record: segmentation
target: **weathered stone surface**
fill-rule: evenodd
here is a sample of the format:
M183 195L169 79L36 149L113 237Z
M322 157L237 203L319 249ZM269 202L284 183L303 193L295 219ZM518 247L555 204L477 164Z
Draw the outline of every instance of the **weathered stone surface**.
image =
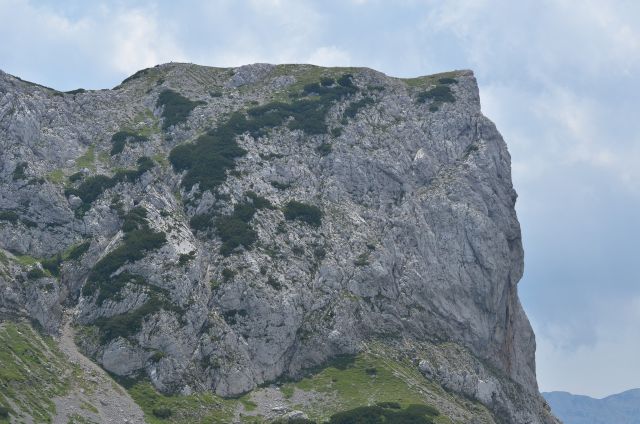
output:
M367 339L421 346L416 365L425 376L450 389L480 400L506 422L555 423L538 392L534 364L535 338L516 294L523 267L523 256L507 147L492 122L482 115L476 81L470 70L412 80L395 79L369 69L325 69L302 65L247 65L233 70L166 63L112 89L65 95L0 73L0 210L16 212L20 220L0 222L0 248L42 259L61 253L84 240L92 241L86 253L62 264L60 280L46 278L24 285L28 265L18 265L7 252L6 272L0 276L0 311L31 316L52 332L60 325L62 305L76 307L76 322L86 325L130 314L157 297L164 304L141 319L139 331L111 341L85 340L85 349L109 371L123 375L145 373L159 390L184 393L210 389L222 395L236 395L283 376L293 376L338 354L356 353ZM188 190L181 186L182 177L166 161L171 149L223 124L231 112L300 95L303 85L325 76L338 77L349 72L358 92L332 104L324 120L331 132L312 136L284 125L254 136L244 133L236 141L246 151L216 190L201 193L197 184ZM83 288L93 265L123 244L122 216L138 205L146 209L149 229L166 234L167 243L116 270L143 277L144 284L129 284L102 304ZM227 257L219 253L221 242L215 231L193 231L188 222L195 214L229 215L250 191L269 200L273 208L258 209L250 222L258 241L249 249L239 248ZM133 169L141 156L152 157L157 165L133 181L121 181L100 193L84 214L78 212L82 199L64 191L72 174L113 176L117 169ZM155 105L160 92L169 88L198 103L185 122L161 131L162 108ZM324 212L320 227L285 219L282 209L291 199L314 205ZM122 153L110 156L112 134L124 129L144 133L148 141L126 144ZM449 87L455 101L419 101L421 94L442 84ZM345 115L351 105L365 98L355 115ZM437 81L442 77L455 79L455 83Z

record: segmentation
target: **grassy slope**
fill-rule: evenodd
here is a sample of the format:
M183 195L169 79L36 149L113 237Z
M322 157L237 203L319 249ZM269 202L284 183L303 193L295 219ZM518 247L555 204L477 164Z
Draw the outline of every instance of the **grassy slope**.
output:
M2 322L0 326L0 404L10 410L10 414L17 420L24 419L27 415L33 417L35 422L50 422L51 417L55 410L52 398L65 394L69 389L74 370L67 362L50 337L43 337L29 325L25 323ZM9 422L5 419L0 418L0 422Z
M257 389L237 399L224 399L211 394L201 394L185 396L167 396L157 393L149 382L138 382L128 389L131 396L143 409L148 421L153 424L172 423L227 423L237 416L244 423L266 423L265 414L275 405L284 405L290 410L301 410L316 422L323 422L337 412L382 402L397 402L404 407L414 404L429 404L438 407L445 404L445 409L461 411L464 416L470 414L490 420L488 412L480 405L458 397L425 380L415 368L408 363L392 359L383 350L370 350L355 357L341 357L322 368L314 370L301 380L276 383L266 387ZM153 409L169 408L173 415L168 419L161 419L154 416ZM439 424L450 424L462 422L453 420L443 413L434 421Z

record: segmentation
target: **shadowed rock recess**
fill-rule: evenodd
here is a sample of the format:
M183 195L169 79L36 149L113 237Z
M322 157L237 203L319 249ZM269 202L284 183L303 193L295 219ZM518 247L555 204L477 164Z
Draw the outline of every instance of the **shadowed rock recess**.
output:
M409 79L392 78L370 69L256 64L231 69L172 63L139 71L111 90L61 92L0 73L0 313L4 320L30 319L54 336L61 330L64 310L72 311L81 350L110 373L131 381L148 381L161 393L186 395L207 390L224 397L235 396L278 381L294 381L335 358L376 349L408 364L432 390L484 405L489 414L455 422L557 423L537 389L534 358L535 338L518 298L517 285L523 270L523 254L507 147L492 122L482 115L476 79L469 70ZM434 396L430 400L453 417L457 414Z

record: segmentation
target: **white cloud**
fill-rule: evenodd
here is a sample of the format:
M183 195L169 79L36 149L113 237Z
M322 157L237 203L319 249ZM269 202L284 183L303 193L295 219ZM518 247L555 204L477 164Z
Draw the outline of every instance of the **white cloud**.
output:
M127 12L118 11L114 13L109 13L106 18L113 21L106 30L108 35L109 53L105 56L110 59L112 68L119 72L130 74L142 68L149 67L165 62L187 60L172 38L159 29L156 19L151 15L141 10L132 10Z
M69 86L55 87L65 89L78 86L84 76L87 80L92 75L86 75L85 69L89 68L93 74L127 75L139 69L167 61L185 59L184 55L168 31L158 23L158 17L153 9L134 9L112 8L103 5L94 9L92 13L75 18L70 18L51 8L35 5L24 0L13 2L0 2L0 13L6 23L0 30L0 35L6 42L0 48L0 57L4 57L1 66L11 68L13 63L28 63L35 76L20 72L21 68L7 70L47 83L38 77L43 73L54 71L75 79ZM86 88L103 88L89 84ZM13 47L15 43L21 45L20 50Z
M349 53L335 46L327 46L325 47L321 47L317 49L307 58L306 62L322 66L349 66L351 63L351 58Z

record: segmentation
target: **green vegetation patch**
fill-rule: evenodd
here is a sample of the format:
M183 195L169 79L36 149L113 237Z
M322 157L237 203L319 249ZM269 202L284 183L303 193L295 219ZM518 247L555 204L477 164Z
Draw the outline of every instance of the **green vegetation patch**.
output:
M345 355L337 357L324 366L310 371L307 376L298 381L284 383L279 388L286 398L293 398L296 391L325 394L329 396L319 396L301 409L315 422L343 423L431 423L433 418L438 416L438 411L431 406L425 404L426 399L423 394L425 387L416 387L415 383L422 381L427 384L415 368L409 365L369 353L363 353L356 356ZM413 415L418 415L415 421L401 421ZM363 420L363 417L371 417L371 421ZM380 415L387 418L380 421ZM334 399L328 403L325 399Z
M69 182L74 183L80 181L84 178L84 173L80 171L75 173L71 175L68 177Z
M52 171L47 175L47 180L54 184L62 184L64 181L65 177L64 173L62 169L56 169Z
M257 239L257 233L254 231L249 223L258 209L268 209L272 208L271 203L266 199L257 195L252 192L248 192L247 196L251 201L235 205L233 214L226 216L218 217L215 221L216 234L219 236L223 243L220 249L220 253L226 256L230 255L237 247L242 246L248 250Z
M304 222L315 227L319 227L321 224L323 214L321 210L316 206L296 201L290 201L285 206L283 211L284 215L287 220L296 220Z
M131 210L124 218L123 230L125 234L123 238L123 243L96 263L90 272L86 283L82 290L83 296L91 296L98 292L97 302L100 306L106 299L115 298L122 288L129 283L144 285L145 281L142 277L126 273L122 273L115 277L111 276L126 263L131 263L144 258L145 254L151 251L156 250L166 244L166 235L162 232L154 232L148 225L146 218L147 213L144 208L139 207Z
M197 183L201 191L213 189L226 180L226 170L232 170L235 166L234 159L245 155L246 151L235 142L235 133L226 124L216 129L211 130L197 139L195 143L179 145L170 151L169 160L176 172L187 171L182 180L182 184L186 189L190 189Z
M15 211L11 210L1 210L0 213L0 220L3 221L12 222L10 223L15 223L19 221L19 216Z
M66 259L71 260L76 260L83 256L88 250L91 244L91 241L85 241L77 245L71 247L68 251L66 255Z
M193 109L199 105L206 104L202 101L193 101L172 90L168 89L161 92L156 104L157 107L163 107L162 115L163 119L162 129L165 130L175 125L185 122Z
M332 151L332 144L330 143L321 143L316 149L321 156L325 156L331 153Z
M137 162L138 167L134 170L118 170L113 177L102 175L97 175L89 177L83 180L77 188L70 187L65 190L65 196L76 195L82 200L82 204L76 209L75 213L77 217L81 217L91 208L91 204L106 190L113 187L121 182L128 182L133 183L138 180L141 176L155 166L153 160L147 157L140 157Z
M438 81L439 84L457 84L458 82L458 80L454 78L450 77L442 77L444 78L439 78Z
M169 422L179 424L229 423L233 421L234 412L239 402L237 399L223 399L211 393L200 393L186 396L176 395L165 395L157 392L149 382L139 382L128 388L128 392L144 412L146 421L150 424L164 424Z
M245 192L245 201L235 205L233 213L229 215L217 216L213 212L194 215L190 220L190 224L191 228L197 231L208 231L210 228L215 227L215 234L219 236L223 243L220 249L221 253L226 256L230 255L237 247L242 246L248 250L257 239L257 234L251 227L250 222L258 209L273 209L273 206L269 200L251 191Z
M76 159L76 164L75 164L77 168L87 168L95 171L95 146L91 145L93 146L89 146L87 150L83 155Z
M187 171L181 183L187 190L198 184L201 191L212 190L225 181L227 171L233 170L235 166L235 159L245 155L246 151L239 146L235 140L236 136L247 132L255 137L263 136L268 130L286 124L292 130L299 129L308 134L323 134L327 132L325 119L329 109L335 102L355 93L357 89L353 84L351 75L345 73L332 87L317 83L307 84L302 91L302 98L289 103L281 102L273 102L247 109L246 115L240 112L233 113L227 120L198 138L194 143L179 145L170 152L169 159L176 172Z
M351 119L355 118L359 110L367 106L375 103L373 98L368 96L356 101L351 103L345 110L343 116L346 118L351 118Z
M439 84L432 88L426 91L422 92L418 94L417 103L425 103L429 101L432 101L430 108L431 111L436 111L442 103L451 103L455 102L455 98L452 91L450 87L450 82L445 84Z
M457 83L457 79L460 75L460 71L450 71L452 72L447 72L419 77L415 78L401 79L404 83L411 87L422 88L426 88L433 85L438 84L444 84L453 83L452 80L455 80L455 83Z
M168 310L172 310L177 309L165 300L160 299L157 295L153 294L147 302L138 308L126 313L106 318L100 318L94 321L93 325L97 326L100 330L100 339L102 343L106 343L118 337L127 337L135 334L141 330L145 318L163 309Z
M371 406L363 406L359 407L332 415L328 424L355 424L359 423L376 424L392 423L397 424L434 424L433 418L437 417L439 413L436 409L430 406L417 404L411 405L404 409L397 409L393 403L385 403L386 406L375 405Z
M84 92L88 91L82 88L77 88L79 89L76 89L64 92L66 94L70 94L72 95L86 93Z
M148 141L148 137L125 130L123 131L119 131L114 134L111 139L112 147L110 153L112 156L121 153L124 149L126 143L140 143Z
M14 422L28 421L18 418L18 412L13 409L12 405L16 405L20 409L20 413L33 417L33 422L51 422L55 411L55 406L52 399L67 393L70 383L71 368L50 337L42 336L27 324L5 321L0 324L0 407L6 414L0 414L0 422L5 422L8 416Z
M142 276L127 272L123 272L113 276L116 271L125 264L142 259L146 253L161 248L166 242L166 235L161 232L155 232L148 226L147 211L142 207L137 207L128 212L124 217L123 230L125 234L123 239L124 243L112 251L103 258L92 268L87 281L81 292L86 296L92 296L97 292L96 304L101 305L106 299L119 300L121 291L126 285L135 285L146 288L150 295L148 301L138 308L128 312L110 317L98 319L92 323L99 328L101 342L105 343L118 337L128 337L139 332L146 317L162 310L173 311L182 314L182 309L170 303L166 290L149 285Z
M27 177L25 172L28 166L27 162L21 162L16 165L12 174L12 180L15 181L21 180L25 180Z

